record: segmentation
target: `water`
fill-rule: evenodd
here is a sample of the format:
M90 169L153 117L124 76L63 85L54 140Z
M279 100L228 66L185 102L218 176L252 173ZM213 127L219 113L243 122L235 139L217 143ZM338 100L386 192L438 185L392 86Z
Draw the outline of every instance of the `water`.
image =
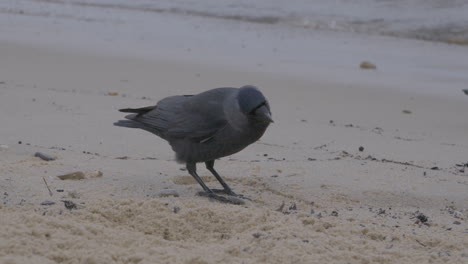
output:
M112 13L121 10L131 11L135 16L144 13L166 14L182 17L196 17L207 18L220 21L225 20L241 21L250 23L269 24L279 27L296 27L315 30L364 33L374 35L383 35L464 44L468 44L468 0L309 0L159 0L7 0L0 3L0 13L13 13L37 16L47 16L94 21L108 21L116 19L122 22L127 21L132 14L115 18Z

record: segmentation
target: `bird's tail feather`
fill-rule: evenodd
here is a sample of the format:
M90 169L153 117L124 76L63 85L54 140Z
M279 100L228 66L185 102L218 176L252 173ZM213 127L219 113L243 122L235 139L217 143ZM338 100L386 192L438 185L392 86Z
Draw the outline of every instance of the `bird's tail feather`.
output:
M119 109L120 112L132 113L143 114L148 112L154 109L156 107L154 106L147 106L149 107L135 108L131 108Z
M120 120L114 123L115 127L116 126L132 128L141 128L141 125L139 123L129 120Z

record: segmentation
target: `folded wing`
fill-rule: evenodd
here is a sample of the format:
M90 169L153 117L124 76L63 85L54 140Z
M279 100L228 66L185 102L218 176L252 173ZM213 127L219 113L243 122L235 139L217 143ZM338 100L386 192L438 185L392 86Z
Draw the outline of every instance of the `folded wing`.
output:
M219 88L193 96L173 96L163 99L155 107L147 107L136 109L122 109L126 112L131 112L136 113L125 117L143 125L143 129L147 130L156 134L169 141L176 139L187 139L199 142L206 142L227 125L227 121L224 114L224 109L223 105L226 97L231 93L234 92L233 88Z

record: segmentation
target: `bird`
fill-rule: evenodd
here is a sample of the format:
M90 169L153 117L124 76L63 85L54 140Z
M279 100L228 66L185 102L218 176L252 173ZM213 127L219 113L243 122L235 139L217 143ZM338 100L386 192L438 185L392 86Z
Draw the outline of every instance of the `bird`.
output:
M156 105L138 108L125 108L118 111L131 114L125 116L126 120L119 120L113 124L117 126L142 129L154 134L167 141L175 153L176 161L185 165L188 172L204 190L198 194L228 203L238 203L239 199L230 199L217 194L223 193L228 196L249 199L240 194L236 194L214 169L215 160L224 157L229 156L242 150L262 137L268 127L273 121L269 103L258 87L251 85L246 85L239 88L230 87L214 88L195 95L180 95L167 97L159 101ZM196 163L203 163L220 183L223 189L210 189L197 174Z

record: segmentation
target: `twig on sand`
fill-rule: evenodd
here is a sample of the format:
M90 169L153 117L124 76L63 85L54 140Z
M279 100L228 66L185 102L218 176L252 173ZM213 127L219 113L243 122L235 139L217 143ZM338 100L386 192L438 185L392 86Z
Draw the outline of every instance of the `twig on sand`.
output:
M425 244L416 239L415 241L419 244L424 247L427 247Z
M50 196L53 196L53 194L48 185L45 178L43 177L42 177L47 188L49 192Z

